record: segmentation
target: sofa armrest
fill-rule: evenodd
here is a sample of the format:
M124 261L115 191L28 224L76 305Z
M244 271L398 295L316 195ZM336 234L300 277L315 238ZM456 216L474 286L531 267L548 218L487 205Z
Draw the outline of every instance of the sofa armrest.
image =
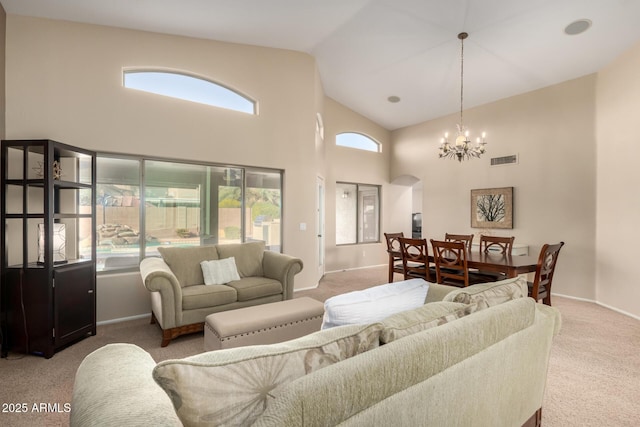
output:
M560 332L562 324L562 319L560 311L557 308L539 303L537 303L537 311L543 313L553 319L554 324L553 337L557 336Z
M156 364L151 355L139 347L131 344L109 344L89 354L82 362L77 371L73 391L70 418L70 426L177 426L182 425L174 410L172 403L167 394L154 381L151 373Z
M280 281L283 287L283 300L291 299L293 297L294 279L295 274L299 273L303 267L303 263L301 259L281 253L269 251L265 251L263 259L263 269L265 277Z
M429 286L425 300L425 304L428 303L442 301L446 295L453 291L461 289L460 288L453 286L446 285L434 283L429 283Z
M154 312L158 321L163 329L173 328L180 325L182 320L182 289L177 278L163 259L158 257L149 257L142 260L140 264L140 271L145 288L151 292L159 292L161 301L160 313Z

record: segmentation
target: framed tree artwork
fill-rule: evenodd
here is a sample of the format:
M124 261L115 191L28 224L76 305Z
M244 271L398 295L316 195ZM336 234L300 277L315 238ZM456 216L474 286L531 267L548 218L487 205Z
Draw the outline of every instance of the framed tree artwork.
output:
M513 187L502 187L504 188L476 189L471 190L471 228L484 228L488 229L492 228L509 229L513 229Z

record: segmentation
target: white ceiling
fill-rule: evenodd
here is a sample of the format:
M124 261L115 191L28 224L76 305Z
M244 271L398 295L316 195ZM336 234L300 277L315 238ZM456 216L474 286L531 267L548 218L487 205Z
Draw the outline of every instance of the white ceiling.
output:
M389 129L395 129L459 111L460 105L460 43L456 35L463 31L470 34L464 45L464 107L468 108L596 72L640 40L640 0L134 0L0 0L7 13L90 23L301 51L313 55L316 59L326 95ZM562 30L577 19L589 19L594 23L588 31L580 35L568 36ZM401 102L393 104L386 100L391 95L400 96Z

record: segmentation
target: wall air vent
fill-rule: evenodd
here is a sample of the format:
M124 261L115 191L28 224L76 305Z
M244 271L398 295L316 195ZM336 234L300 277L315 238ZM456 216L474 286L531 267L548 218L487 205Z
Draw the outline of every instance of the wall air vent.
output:
M518 162L518 156L519 155L515 154L513 155L505 156L501 157L491 158L491 166L496 166L513 164L517 164Z

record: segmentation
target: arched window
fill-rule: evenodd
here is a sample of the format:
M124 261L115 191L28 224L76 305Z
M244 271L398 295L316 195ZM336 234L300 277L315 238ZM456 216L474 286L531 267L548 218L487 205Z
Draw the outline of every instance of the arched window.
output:
M369 137L359 133L347 132L336 135L336 145L374 152L381 152L380 144L376 141Z
M232 90L213 82L200 78L176 72L139 70L124 70L123 75L124 87L185 100L252 114L256 114L256 102Z

